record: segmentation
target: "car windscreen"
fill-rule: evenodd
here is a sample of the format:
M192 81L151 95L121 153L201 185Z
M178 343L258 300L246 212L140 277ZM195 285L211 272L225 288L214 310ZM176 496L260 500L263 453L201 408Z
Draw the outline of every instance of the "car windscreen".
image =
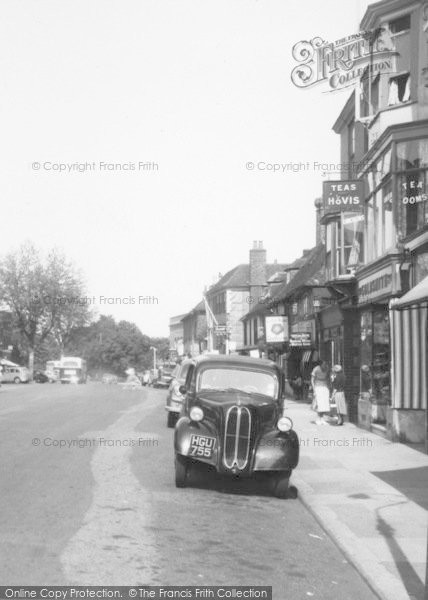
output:
M199 375L197 387L197 391L240 391L248 393L252 393L261 394L272 398L276 397L278 390L278 381L276 376L272 373L235 368L216 367L204 369Z

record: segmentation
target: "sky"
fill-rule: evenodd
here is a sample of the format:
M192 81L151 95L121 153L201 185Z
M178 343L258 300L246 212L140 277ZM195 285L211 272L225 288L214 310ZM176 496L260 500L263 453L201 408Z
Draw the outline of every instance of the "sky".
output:
M233 0L3 0L0 7L0 92L2 232L0 239L0 256L12 251L29 239L43 250L60 247L84 274L87 294L98 313L135 322L146 335L168 335L169 317L189 311L202 297L203 289L236 265L247 262L252 240L263 240L269 262L290 262L315 244L314 199L321 195L325 172L313 163L339 163L339 139L331 128L351 92L329 93L325 85L303 90L294 86L289 75L296 64L290 54L294 43L319 36L331 42L356 32L368 3L364 0ZM266 165L310 164L273 172Z

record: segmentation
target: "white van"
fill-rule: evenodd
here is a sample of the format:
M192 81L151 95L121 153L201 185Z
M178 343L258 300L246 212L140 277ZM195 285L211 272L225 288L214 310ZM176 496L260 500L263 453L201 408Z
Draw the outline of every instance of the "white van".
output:
M14 384L23 383L28 383L29 379L29 370L25 367L21 367L17 365L2 365L1 379L1 383L16 383Z

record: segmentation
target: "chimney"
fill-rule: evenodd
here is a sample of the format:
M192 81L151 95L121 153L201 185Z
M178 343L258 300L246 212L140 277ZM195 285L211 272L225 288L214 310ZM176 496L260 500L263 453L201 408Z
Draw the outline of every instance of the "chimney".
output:
M325 243L325 226L321 224L321 220L323 216L324 212L323 207L323 202L322 198L316 198L314 203L316 210L316 245L321 243Z
M267 283L266 268L266 251L263 247L263 241L254 241L252 249L250 249L250 255L249 259L250 263L250 294L254 299L255 304L263 294L263 290Z

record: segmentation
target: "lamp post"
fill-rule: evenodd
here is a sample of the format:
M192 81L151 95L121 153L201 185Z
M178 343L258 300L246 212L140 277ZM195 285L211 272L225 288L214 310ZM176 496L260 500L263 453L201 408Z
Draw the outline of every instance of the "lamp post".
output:
M152 350L153 350L153 368L155 371L156 367L156 348L152 346L152 347L149 348Z

